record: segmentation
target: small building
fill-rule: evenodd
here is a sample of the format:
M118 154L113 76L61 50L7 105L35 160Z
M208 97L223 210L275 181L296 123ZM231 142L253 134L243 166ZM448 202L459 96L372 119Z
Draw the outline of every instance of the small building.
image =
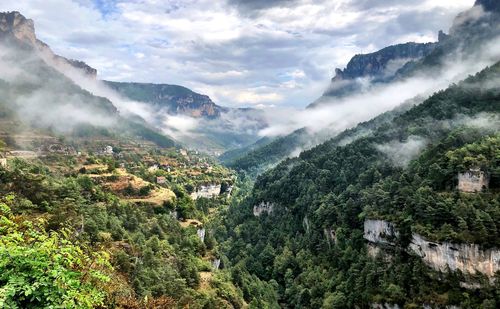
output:
M158 176L157 178L156 176L156 180L157 184L165 184L166 182L166 177L162 176Z
M7 168L7 159L5 158L0 158L0 167Z
M113 148L112 146L108 145L104 147L103 154L112 155L114 153Z
M179 151L181 155L186 157L187 155L188 157L188 153L187 150L183 149L180 149Z
M154 172L158 170L159 168L157 164L155 164L151 166L148 168L149 173L150 172Z
M467 171L463 173L459 173L458 178L458 187L459 191L468 193L479 192L489 187L489 179L488 174L478 168L472 168Z

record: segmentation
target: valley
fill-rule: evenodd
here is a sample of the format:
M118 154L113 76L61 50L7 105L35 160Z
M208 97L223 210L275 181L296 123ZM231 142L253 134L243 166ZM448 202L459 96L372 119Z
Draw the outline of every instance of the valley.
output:
M207 91L202 81L212 80L211 97L176 84L127 81L141 72L114 81L84 62L59 56L35 34L35 21L16 11L0 13L0 308L115 308L119 309L202 308L395 308L496 308L500 307L500 32L500 4L491 0L480 0L453 19L448 32L436 29L437 42L399 42L368 53L354 55L343 70L338 68L315 100L302 109L258 104L266 95L233 92L238 78L252 80L253 71L204 72L210 64L223 68L230 62L214 61L212 51L192 37L173 49L179 54L190 45L203 51L202 65L190 84ZM225 11L245 21L305 5L292 2L268 8L262 4L239 4ZM132 62L159 61L158 51L176 45L156 38L149 46L151 55L137 51L132 43L122 44L116 54L129 50ZM294 96L294 84L312 72L307 71L266 77ZM115 22L130 3L116 4L116 11L102 12L95 20ZM135 20L134 29L147 25L158 31L166 26L159 19ZM193 64L195 56L186 54L183 61L166 65L171 71ZM236 59L245 49L224 49L224 59ZM107 74L117 68L89 55ZM95 48L109 40L83 36ZM235 106L218 105L218 99L232 97ZM179 4L161 14L176 14L186 8ZM248 108L237 104L242 97L257 102ZM274 53L284 48L276 37L270 46ZM264 90L271 86L248 82L248 88ZM221 92L219 87L226 74L232 79ZM265 23L258 25L259 35L273 27ZM297 33L283 31L283 35L301 39ZM228 43L216 36L217 47ZM281 61L273 56L265 66Z

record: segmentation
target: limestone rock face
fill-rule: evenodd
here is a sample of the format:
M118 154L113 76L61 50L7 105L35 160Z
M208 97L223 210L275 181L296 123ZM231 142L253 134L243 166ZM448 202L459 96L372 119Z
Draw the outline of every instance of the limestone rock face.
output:
M359 90L362 86L357 79L364 78L368 78L377 81L389 80L394 78L399 69L409 62L421 59L429 54L434 50L436 43L427 43L423 44L417 43L408 43L391 46L370 54L360 54L353 57L349 62L344 70L338 69L335 70L336 75L333 79L329 88L324 95L327 96L342 96L353 92Z
M197 231L197 236L200 238L201 242L204 242L205 237L206 233L206 230L203 228L199 228Z
M0 37L12 36L19 40L34 46L38 43L35 35L34 23L31 19L27 19L22 15L18 12L10 12L6 13L0 13Z
M225 109L215 104L207 95L200 94L182 86L163 84L140 83L118 82L105 81L106 85L125 96L136 101L146 102L152 105L156 110L165 110L171 114L178 114L185 115L196 118L218 118Z
M261 202L260 204L253 207L253 212L254 216L258 217L264 213L270 214L273 212L274 208L274 203L268 202Z
M334 229L330 228L325 228L323 231L326 238L330 246L330 243L337 244L337 237L336 232Z
M469 193L482 191L484 188L488 188L489 182L488 175L484 172L478 169L471 169L468 171L463 173L459 173L458 178L459 181L458 188L461 192L467 192Z
M68 59L54 54L48 45L37 39L33 20L25 18L21 13L15 11L13 12L0 12L0 40L8 40L20 43L35 49L46 62L65 74L69 70L75 70L87 76L95 79L97 74L97 70L89 66L85 63L81 61Z
M365 220L364 225L364 238L369 241L373 243L386 244L393 244L393 239L398 236L398 232L396 230L395 225L389 222L381 220Z
M465 273L474 274L479 272L491 278L500 270L500 250L496 249L482 250L477 244L457 244L446 242L438 243L429 241L418 234L414 233L409 248L410 251L420 256L425 263L432 268L438 271L444 271L448 268L453 271L459 270ZM381 220L366 220L364 226L364 238L374 245L395 245L394 240L398 235L395 225L389 222Z
M219 184L210 184L208 185L204 185L199 187L195 192L191 193L191 197L194 201L195 200L201 197L206 198L211 198L220 195L221 191L221 185Z
M465 273L474 274L478 272L482 273L491 278L500 270L500 250L481 250L479 246L474 244L455 244L446 242L440 243L434 243L426 240L418 234L414 234L410 246L411 250L419 255L423 260L427 264L433 268L440 271L444 271L448 268L453 271L460 270Z

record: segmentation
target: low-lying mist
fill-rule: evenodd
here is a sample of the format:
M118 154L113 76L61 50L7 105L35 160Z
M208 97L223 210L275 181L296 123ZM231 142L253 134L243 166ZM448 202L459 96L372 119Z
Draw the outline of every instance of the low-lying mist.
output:
M267 114L270 126L258 132L262 136L278 136L287 134L297 129L305 127L312 132L317 132L326 129L336 132L340 132L361 122L366 121L382 113L393 109L410 99L419 96L427 97L434 93L462 80L468 76L476 73L500 60L500 40L498 39L487 45L484 49L469 57L458 55L446 62L438 75L434 74L421 73L413 77L391 83L374 86L364 92L343 98L322 98L322 104L314 108L302 110L273 108Z

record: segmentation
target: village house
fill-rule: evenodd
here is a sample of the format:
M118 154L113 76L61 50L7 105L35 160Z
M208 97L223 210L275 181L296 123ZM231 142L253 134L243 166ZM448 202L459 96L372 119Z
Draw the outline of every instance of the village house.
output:
M112 155L114 153L113 148L112 146L108 145L106 146L105 147L103 153L106 154Z
M157 178L156 176L156 180L157 184L165 184L166 182L166 177L162 176L158 176Z
M0 167L7 168L7 159L5 158L0 158Z

